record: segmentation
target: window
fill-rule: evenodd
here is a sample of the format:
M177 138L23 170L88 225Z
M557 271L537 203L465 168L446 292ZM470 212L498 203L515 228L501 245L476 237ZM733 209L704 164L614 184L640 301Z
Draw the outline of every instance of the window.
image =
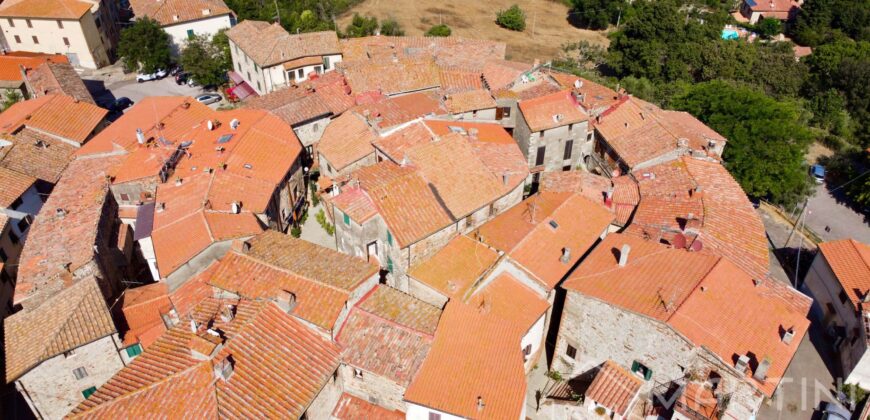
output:
M259 72L260 70L257 64L255 62L254 65L255 72Z
M428 416L428 420L441 420L441 416L440 413L430 412L429 412Z
M128 356L132 358L137 356L141 354L142 353L142 349L141 345L138 343L131 346L126 349L126 351Z
M98 29L101 28L101 21L99 16L95 18L95 24Z
M7 18L8 24L9 24L11 28L12 26L14 29L15 25L13 19L9 18Z
M18 35L14 35L14 40L15 38L16 43L20 44L21 42L21 40L19 36Z
M466 227L468 227L472 226L473 222L472 215L468 215L465 219L465 223Z
M576 355L577 349L571 345L569 344L568 343L566 350L566 354L569 358L574 359L576 359Z
M71 45L69 39L67 37L63 37L63 41L65 46L69 46Z
M839 294L839 300L840 298L841 303L846 303L848 300L848 296L845 291L846 290L841 290Z
M834 314L836 311L832 303L828 302L826 305L827 310L828 314Z
M186 31L188 39L191 39L195 37L195 33L193 29L189 29Z
M14 210L16 209L23 204L23 202L21 198L19 197L12 202L10 206L11 209Z
M491 203L488 208L488 215L491 217L495 215L495 208L494 203Z
M353 371L355 379L356 378L363 378L363 371L360 369L356 368L355 367Z
M63 353L63 354L65 358L69 358L75 355L76 354L74 350L70 350Z
M652 370L644 365L637 361L634 361L632 364L631 371L637 374L642 377L646 380L650 380L652 376Z
M325 70L329 70L330 66L330 59L328 56L324 56L323 59L323 67Z
M20 238L14 232L10 231L9 230L9 235L10 239L13 244L18 244L20 240Z
M502 118L510 118L511 114L511 107L507 106L509 107L503 107L501 108Z
M29 28L33 28L32 23L30 19L25 19L27 27Z
M29 216L26 216L18 221L17 225L19 232L20 232L24 233L28 228L29 227L31 222L30 221Z
M57 25L59 29L63 29L64 28L63 23L61 20L57 20Z
M88 374L85 368L84 367L81 367L74 369L73 372L74 375L77 380L80 380L88 376Z
M540 166L544 164L545 154L546 150L546 146L540 146L542 147L538 147L537 152L535 164L535 166Z
M34 43L35 44L39 44L39 42L38 37L34 35L33 37L32 35L32 39Z
M322 74L323 72L323 67L321 66L315 66L314 71L318 74Z
M94 386L92 386L82 391L82 395L83 395L85 399L89 398L90 396L96 392L97 388Z
M0 262L6 263L5 262L7 261L8 257L8 256L5 251L1 248L0 249Z
M124 201L129 201L129 195L125 193L121 193L120 196L121 200Z
M257 81L257 89L260 90L261 90L261 86L260 81Z
M388 231L387 234L387 241L389 245L392 245L393 243L393 236L392 238L391 232Z
M523 355L527 356L531 354L532 346L533 345L529 344L525 346L523 350Z
M391 257L388 256L387 261L387 270L390 272L394 271L393 270L393 263Z
M574 125L573 123L568 125L569 132L573 131L573 127Z
M297 72L297 80L305 78L304 77L304 69L300 68Z
M350 219L348 214L344 213L343 214L343 220L346 226L350 224Z
M573 140L567 140L565 144L564 154L563 159L565 160L569 160L572 158L573 144Z

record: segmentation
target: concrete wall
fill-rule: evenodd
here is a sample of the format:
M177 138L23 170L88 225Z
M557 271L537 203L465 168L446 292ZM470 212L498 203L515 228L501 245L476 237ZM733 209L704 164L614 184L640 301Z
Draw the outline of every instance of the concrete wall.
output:
M189 38L188 31L192 31L196 35L206 35L210 38L221 30L232 26L232 20L230 14L214 16L203 15L202 19L191 21L181 22L177 24L163 26L164 31L170 36L170 41L173 54L178 54L184 46Z
M403 398L406 388L395 382L387 378L354 366L342 364L340 368L340 377L344 387L345 391L363 399L391 410L397 410L405 411L406 407ZM354 369L359 369L363 372L361 377L354 374Z
M336 63L341 61L342 55L334 55L326 56L330 63L329 69L324 69L322 63L304 67L302 79L295 73L292 78L287 72L292 70L285 71L283 64L272 65L266 68L262 68L257 64L236 44L231 40L229 41L233 65L233 69L243 77L259 95L263 95L286 86L293 82L299 82L307 80L311 73L315 73L319 67L323 71L329 71L334 70Z
M502 112L501 125L507 129L511 129L515 128L518 120L517 116L519 112L518 105L516 99L507 99L498 98L496 101L498 108L509 108L510 110L508 113Z
M477 121L494 121L496 118L496 108L488 108L484 109L476 110L462 113L450 114L446 117L450 120Z
M26 239L26 235L29 229L30 223L24 223L19 226L20 221L29 217L31 220L38 214L44 203L35 186L31 186L26 192L19 197L23 201L14 208L0 208L0 213L7 215L10 229L22 242Z
M524 119L520 118L513 135L527 159L530 168L537 167L536 163L539 147L545 147L543 166L544 172L561 171L564 167L576 168L584 156L584 152L588 154L591 150L588 139L588 123L584 121L579 123L565 125L546 130L535 132L530 131ZM570 157L565 160L565 148L568 141L573 141Z
M406 420L431 420L430 413L440 414L440 420L461 420L464 418L449 414L444 412L408 402L406 416Z
M94 18L91 13L86 13L78 20L30 19L31 27L27 26L27 19L0 17L0 27L12 51L22 51L39 52L53 54L66 54L70 59L71 64L82 68L95 69L109 64L107 48L103 43L100 31L95 24ZM64 38L68 40L70 46L65 45ZM37 37L38 44L34 42L33 36ZM60 29L59 23L64 27Z
M520 345L521 350L527 348L525 347L531 345L531 350L526 358L524 365L524 369L528 372L538 360L537 356L542 347L545 333L546 314L542 314L540 318L535 322L522 338Z
M814 312L822 317L821 321L825 329L836 327L840 327L845 330L846 336L839 340L831 340L838 355L838 359L847 383L853 383L858 384L865 388L870 388L870 361L867 354L867 338L863 323L851 300L847 298L845 302L839 297L846 292L821 252L815 258L805 278L802 289L810 294L814 300Z
M341 169L337 169L321 154L319 154L320 170L326 176L333 179L347 175L361 168L375 165L377 162L376 154L373 152L363 158L352 163Z
M449 298L422 282L414 278L409 276L409 289L408 293L417 298L432 305L443 309Z
M329 419L332 412L342 393L342 387L337 377L339 373L335 372L318 394L306 410L304 415L309 419Z
M331 121L331 115L325 115L315 119L298 125L294 125L293 130L303 145L306 147L312 146L318 142L324 131Z
M100 387L124 366L117 347L117 334L100 339L75 349L72 355L66 356L62 354L45 361L21 377L16 383L16 387L28 403L36 416L48 419L59 419L66 415L84 399L82 392L91 387ZM88 376L77 380L72 370L80 367L85 367Z

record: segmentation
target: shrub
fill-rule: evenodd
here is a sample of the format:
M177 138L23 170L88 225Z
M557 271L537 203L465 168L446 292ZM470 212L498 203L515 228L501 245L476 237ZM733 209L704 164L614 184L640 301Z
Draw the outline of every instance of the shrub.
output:
M318 206L321 200L318 193L316 189L316 185L312 185L311 202L312 206L316 207L317 206Z
M378 20L374 17L365 17L355 13L351 23L348 25L345 30L344 36L349 38L362 37L374 35L375 31L378 27Z
M301 235L301 227L297 226L293 226L295 227L292 227L290 232L292 237L297 238L299 238Z
M497 14L496 23L504 28L516 31L523 31L525 28L525 21L526 17L524 11L516 4L507 9L499 11Z
M431 27L425 34L425 36L434 37L445 37L450 36L452 31L449 26L442 24L436 25Z
M389 18L381 23L380 34L387 36L401 36L405 35L405 33L401 26L394 18Z
M769 18L764 18L755 25L755 31L765 39L769 39L781 33L782 31L782 26L781 22L777 19Z
M317 213L316 218L318 222L325 231L331 236L333 236L335 229L333 225L327 221L324 211L322 209Z

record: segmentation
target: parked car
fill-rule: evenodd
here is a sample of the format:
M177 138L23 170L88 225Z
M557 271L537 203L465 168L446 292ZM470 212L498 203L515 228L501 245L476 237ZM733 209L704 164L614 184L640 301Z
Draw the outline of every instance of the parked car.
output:
M113 112L121 112L134 104L132 100L126 97L120 97L113 101L109 109Z
M816 184L823 184L825 180L825 175L826 171L824 166L817 164L812 166L810 171L813 178Z
M158 69L156 72L148 74L137 74L137 82L140 83L153 80L161 79L167 75L166 70L162 69Z
M221 96L216 94L204 94L197 97L196 98L197 101L201 103L206 105L214 103L219 102L222 100Z
M847 420L851 419L852 415L849 411L842 407L834 403L827 403L824 408L821 418L823 420Z

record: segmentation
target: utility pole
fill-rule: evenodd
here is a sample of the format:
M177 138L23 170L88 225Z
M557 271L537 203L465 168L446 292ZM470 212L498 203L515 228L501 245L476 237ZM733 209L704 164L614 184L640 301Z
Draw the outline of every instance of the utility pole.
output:
M795 222L792 230L789 235L787 241L781 246L787 247L795 232L797 228L798 224L800 224L802 219L804 218L808 203L809 198L806 198L801 211L798 216L798 220Z
M276 15L279 25L281 24L280 11L279 7L278 6L277 0L274 0L274 2L276 9Z
M618 18L616 26L616 29L619 29L621 18L621 8L619 8Z

